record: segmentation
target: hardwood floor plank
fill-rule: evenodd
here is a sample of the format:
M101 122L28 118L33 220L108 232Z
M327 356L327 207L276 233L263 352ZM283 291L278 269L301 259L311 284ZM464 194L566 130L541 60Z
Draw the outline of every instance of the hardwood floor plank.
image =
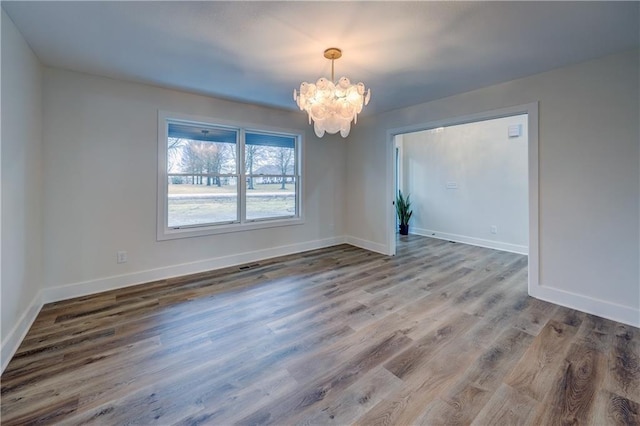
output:
M513 268L518 268L508 277L495 276L495 281L483 296L470 301L465 306L464 311L472 315L483 317L493 313L498 309L504 309L506 304L512 304L521 293L518 289L518 283L522 282L527 279L528 269L526 263L517 261L509 266Z
M455 391L455 396L440 396L430 403L421 415L418 416L414 423L417 425L469 425L473 419L490 398L493 393L472 384L466 384Z
M3 425L44 424L156 424L160 425L297 424L487 425L492 424L638 424L640 333L638 329L531 298L527 294L527 256L411 235L398 238L397 256L389 257L345 244L227 268L167 279L45 305L0 379L0 414Z
M376 404L386 396L400 389L404 382L382 367L377 367L341 392L328 395L319 407L304 411L290 419L293 423L303 425L341 425L350 424Z
M420 326L422 323L415 323L407 328L401 328L407 325L403 318L393 314L380 323L373 324L352 334L349 339L340 340L318 350L312 358L301 359L293 362L287 366L287 370L299 381L312 380L323 375L335 367L356 357L358 353L364 350L374 341L383 336L396 333L407 336L411 330Z
M584 320L583 320L576 336L576 341L589 348L597 350L606 355L609 350L614 332L616 323L613 321L587 314L585 314Z
M78 404L78 397L72 397L68 399L64 399L56 398L56 401L52 403L44 404L34 407L27 412L23 412L17 415L12 415L9 421L3 421L3 424L17 425L38 424L54 424L77 410Z
M640 402L640 330L630 326L618 324L615 329L612 339L612 343L609 355L609 378L606 388L613 393L629 399L637 403Z
M532 335L537 336L540 332L547 324L549 320L556 314L557 306L550 303L532 298L515 320L514 327L524 331Z
M539 404L536 400L520 393L506 384L502 384L483 408L470 425L475 426L498 425L508 425L512 426L527 425L535 425L533 418L538 408Z
M413 424L424 408L431 402L452 383L456 375L454 371L461 369L466 369L476 355L471 349L471 341L464 336L473 326L474 322L473 317L463 313L453 316L448 322L443 322L439 328L385 364L386 368L394 374L405 381L405 385L401 391L383 400L358 419L356 423L362 425L383 423L388 424ZM460 351L451 351L451 346L455 346Z
M466 425L470 424L500 385L503 379L514 367L533 340L532 336L522 331L507 327L486 352L481 354L467 370L459 377L454 385L425 409L423 414L415 422L419 424L436 425L444 424L451 425Z
M606 359L599 351L577 344L572 344L565 360L565 368L559 381L555 383L552 390L545 399L535 421L536 424L551 424L555 422L562 424L587 424L590 418L592 418L596 391L601 385L606 371Z
M563 372L563 360L573 337L576 333L577 328L552 320L551 319L538 335L509 376L505 380L506 384L523 394L538 401L542 402L547 393L557 381Z
M566 307L558 306L555 311L554 316L551 318L559 322L561 322L574 327L580 327L585 320L587 316L587 314Z
M468 315L462 313L455 316L438 327L438 329L419 340L415 341L411 346L387 362L384 367L399 378L404 379L429 362L439 351L443 350L447 343L459 338L475 324L475 319Z
M279 370L269 375L266 379L242 388L236 389L231 393L226 393L224 399L218 398L214 401L210 400L202 401L204 408L197 413L179 420L176 424L188 426L211 424L234 424L248 412L257 410L272 403L278 398L293 391L299 384L290 376L286 370Z
M588 423L591 426L611 425L618 426L635 426L640 425L640 404L617 394L604 390L600 390L597 395L594 405L594 414Z
M286 395L267 408L262 408L239 420L238 424L280 424L300 410L306 410L318 405L329 392L338 392L345 389L368 371L379 365L399 350L408 345L412 341L402 334L396 332L381 339L358 354L350 361L333 369L317 380L291 394Z

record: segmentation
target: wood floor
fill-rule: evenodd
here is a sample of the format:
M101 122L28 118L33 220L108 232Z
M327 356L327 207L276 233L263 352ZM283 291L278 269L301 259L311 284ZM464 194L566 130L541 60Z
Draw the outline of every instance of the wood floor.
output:
M1 378L1 419L3 425L26 424L197 424L446 425L553 425L557 424L640 425L640 333L638 329L530 298L526 292L527 260L524 256L411 235L399 241L398 256L388 257L345 245L182 278L156 282L45 306Z

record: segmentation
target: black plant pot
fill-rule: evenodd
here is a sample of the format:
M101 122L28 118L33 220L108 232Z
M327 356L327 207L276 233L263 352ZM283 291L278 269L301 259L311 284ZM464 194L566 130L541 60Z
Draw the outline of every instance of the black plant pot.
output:
M400 224L399 227L399 233L402 235L408 235L408 232L409 226L407 223L406 225Z

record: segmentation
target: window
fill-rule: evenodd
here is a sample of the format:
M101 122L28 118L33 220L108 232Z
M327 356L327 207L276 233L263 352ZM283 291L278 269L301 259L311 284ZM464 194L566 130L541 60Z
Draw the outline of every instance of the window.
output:
M296 190L297 186L295 137L253 132L245 132L244 153L246 181L246 220L252 220L296 216Z
M159 112L158 240L204 235L301 223L300 135L293 132L274 131L211 123L207 120Z

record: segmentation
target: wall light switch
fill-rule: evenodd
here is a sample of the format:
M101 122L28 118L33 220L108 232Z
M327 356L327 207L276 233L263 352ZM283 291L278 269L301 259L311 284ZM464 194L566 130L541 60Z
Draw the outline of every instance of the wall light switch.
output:
M512 125L508 126L508 136L509 138L513 138L521 136L521 125L517 124L518 125Z
M497 234L498 231L497 226L493 225L490 228L490 232L493 234Z
M125 251L118 251L117 254L117 263L119 264L126 263L128 260L127 252Z

